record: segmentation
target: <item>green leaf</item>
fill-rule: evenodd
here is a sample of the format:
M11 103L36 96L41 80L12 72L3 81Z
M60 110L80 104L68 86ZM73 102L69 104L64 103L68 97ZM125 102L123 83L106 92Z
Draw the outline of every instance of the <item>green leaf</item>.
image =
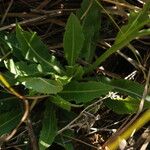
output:
M22 76L27 76L42 75L40 74L45 73L45 74L47 73L42 70L45 68L41 68L43 67L39 64L26 62L22 61L16 62L15 63L13 59L6 59L8 60L4 61L6 67L11 73L15 75L15 77Z
M72 13L69 17L69 18L67 22L66 29L63 40L65 56L67 60L69 65L71 66L75 65L75 63L80 53L81 49L83 45L84 40L84 36L82 32L82 28L79 21L77 17Z
M149 0L146 4L145 2L144 8L139 12L135 12L130 14L129 20L127 25L122 26L122 27L117 36L115 42L112 46L111 48L110 48L105 52L98 58L97 58L95 62L86 69L86 73L90 72L97 67L104 61L112 54L116 52L116 51L121 49L125 46L129 44L133 39L135 39L142 28L145 25L150 22L150 18L148 14L148 13L150 6L150 2ZM102 7L100 3L96 0L96 1L100 7Z
M143 93L144 89L143 85L140 84L136 82L128 80L120 79L112 79L112 80L108 78L101 78L101 80L100 80L102 83L112 87L113 89L113 91L117 92L121 92L121 93L129 95L135 98L142 98Z
M110 91L113 89L109 86L107 86L107 85L100 82L91 81L87 82L78 82L72 81L74 82L71 82L65 86L64 87L63 91L60 93L60 97L61 96L65 99L69 100L70 101L74 101L78 103L85 103L90 101L103 95L105 95Z
M86 14L82 22L82 27L85 38L84 44L82 49L81 56L83 58L88 62L90 63L92 60L93 59L96 47L96 43L99 37L100 29L101 25L100 14L100 9L98 5L95 1L87 0L83 0L81 5L81 9L77 12L77 16L78 15L80 19L86 11Z
M134 81L127 80L121 79L111 79L113 80L106 78L101 78L101 80L100 81L105 84L112 87L112 91L116 92L120 92L118 93L121 94L128 96L127 98L114 98L105 100L105 105L107 106L117 113L122 114L130 113L134 113L138 110L142 96L143 96L144 88L144 86ZM145 98L144 109L149 108L150 108L149 96L148 96Z
M51 102L64 109L70 111L71 109L71 105L73 105L69 102L60 97L61 96L55 95L57 96L51 96L49 99Z
M19 60L24 60L24 56L22 55L23 54L18 52L23 50L20 49L20 46L16 36L16 32L10 32L12 33L5 34L5 41L10 48L12 52L12 55Z
M51 94L55 94L61 91L63 88L61 83L54 80L46 79L38 77L33 77L29 78L23 78L22 81L24 85L28 88L40 93Z
M9 44L7 45L10 45L12 51L12 55L16 58L21 61L22 60L24 60L24 55L23 57L22 53L18 52L23 50L21 48L19 42L20 41L18 41L16 36L16 32L11 32L13 33L9 33L7 37L7 41L5 41Z
M0 46L1 44L0 49L0 61L2 61L2 57L4 59L5 57L6 59L8 55L9 56L12 52L12 49L10 43L8 43L8 36L6 32L0 32Z
M42 66L40 64L32 63L27 62L29 63L22 61L18 62L16 62L15 65L16 69L17 68L20 73L21 71L21 74L18 74L21 76L22 73L22 76L28 76L41 75L43 73L45 73L46 76L46 74L43 70Z
M4 113L0 114L0 136L4 135L2 134L7 134L13 129L17 126L20 121L21 117L21 113L18 113L18 111L13 111L15 110Z
M76 80L81 80L84 73L84 71L83 67L78 65L73 65L75 66L66 66L66 72L67 76L68 76Z
M71 107L75 107L78 108L83 106L81 105L79 105L73 104L68 101L67 101L61 97L57 95L55 96L50 96L49 99L50 101L59 107L60 107L68 111L72 110L71 109Z
M72 77L65 76L61 76L54 74L52 74L52 76L56 81L60 82L64 85L69 83L71 81Z
M119 114L126 114L133 113L137 112L140 104L141 99L129 97L128 97L124 99L123 98L109 99L105 100L104 103L104 104L115 112ZM145 101L144 105L144 109L149 109L150 107L150 102L146 101Z
M44 113L44 117L42 123L42 129L40 134L39 143L40 150L44 150L50 146L51 146L51 145L53 142L57 133L57 122L55 108L49 100L47 100L46 103L46 108Z
M31 61L38 63L39 63L48 70L52 69L58 73L61 73L61 71L59 67L55 57L54 56L49 54L48 49L46 46L40 39L35 32L31 32L23 31L21 27L18 24L16 27L16 36L18 41L20 45L20 50L25 59Z
M145 36L150 35L150 29L144 29L140 30L137 34L137 37L141 37Z
M130 14L128 24L123 26L121 29L121 30L118 34L115 41L115 44L121 43L125 45L135 38L136 38L137 34L143 26L149 22L150 22L149 19L150 19L146 11L144 15L143 12L143 11L142 9L140 13L136 13L134 12Z

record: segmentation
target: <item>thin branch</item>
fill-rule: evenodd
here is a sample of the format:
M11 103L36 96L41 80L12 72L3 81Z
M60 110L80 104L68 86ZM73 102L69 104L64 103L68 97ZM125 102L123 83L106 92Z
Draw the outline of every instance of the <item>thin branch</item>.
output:
M33 150L39 150L36 137L33 130L32 124L30 119L27 119L26 123L28 128L29 138L30 136L31 145Z
M3 24L8 13L13 3L13 0L11 0L8 6L8 7L5 12L1 21L1 24Z
M121 7L127 8L133 10L140 10L142 9L136 6L134 6L125 1L125 3L121 3L116 1L110 0L101 0L108 3L114 4Z
M61 12L58 10L51 10L53 11L49 11L49 13L44 15L33 18L26 20L24 20L17 23L21 25L22 25L35 22L42 20L44 20L49 17L59 16L62 15L62 10ZM15 27L16 27L16 23L12 23L12 24L5 26L1 27L0 30L1 31Z
M103 100L108 98L110 96L108 95L106 96L105 97L100 99L94 103L93 103L85 108L82 112L81 110L81 113L67 125L63 128L58 131L57 134L60 134L64 131L68 129L70 129L70 128L72 125L73 124L80 118L83 116L86 111L99 103Z
M43 9L47 4L51 2L51 0L44 0L44 1L40 3L41 4L37 6L36 9L37 10Z
M63 136L73 140L77 142L81 143L90 147L98 150L99 148L90 144L79 139L75 138L65 135L63 135Z

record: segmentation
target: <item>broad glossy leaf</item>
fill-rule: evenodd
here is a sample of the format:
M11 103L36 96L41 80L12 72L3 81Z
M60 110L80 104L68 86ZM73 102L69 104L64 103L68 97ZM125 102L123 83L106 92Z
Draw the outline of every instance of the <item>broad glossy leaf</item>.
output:
M44 68L41 68L43 67L39 64L33 63L29 63L22 61L19 62L15 63L15 67L16 67L18 71L22 72L23 77L24 76L31 76L40 75L44 73L45 73L46 76L46 72L44 72ZM21 74L19 74L20 75L21 77Z
M46 79L38 77L29 77L31 78L26 78L22 79L23 84L28 88L40 93L51 94L55 94L59 92L63 89L62 84L59 82L54 80Z
M109 86L107 86L107 85L100 82L92 81L88 81L90 82L72 82L66 85L63 90L60 94L63 98L68 100L71 101L76 101L78 103L82 103L80 102L85 103L91 101L95 98L97 98L103 95L103 96L107 94L108 92L112 90L113 89Z
M15 128L18 124L20 122L21 116L22 113L20 113L17 111L8 111L10 112L2 113L0 115L0 136L2 136L4 134L9 134L7 133L11 132L11 130Z
M43 65L32 62L22 61L14 62L14 60L12 59L8 59L4 61L4 63L6 67L11 73L15 75L15 77L31 76L40 76L44 74L44 75L49 74L51 73L44 67L43 66Z
M61 71L56 60L54 56L49 54L48 49L46 46L40 39L35 32L31 32L23 31L19 25L17 25L16 30L16 36L18 41L20 45L20 49L22 54L26 60L33 61L37 63L40 63L44 67L50 70L52 67L56 72L60 73Z
M22 61L17 62L15 63L13 59L7 59L5 62L4 60L5 64L5 65L10 72L16 76L14 77L23 76L28 76L33 75L31 76L37 75L41 75L43 73L43 69L40 64L33 63L29 63Z
M44 117L42 123L42 129L40 134L39 143L40 150L44 150L50 146L53 142L57 133L57 122L55 108L49 100L47 100L46 103L46 108L44 113Z
M83 45L84 40L84 36L82 30L82 28L79 21L77 17L72 13L69 17L67 22L66 29L63 40L65 56L67 60L69 65L71 66L75 65L75 63L80 53L81 49Z

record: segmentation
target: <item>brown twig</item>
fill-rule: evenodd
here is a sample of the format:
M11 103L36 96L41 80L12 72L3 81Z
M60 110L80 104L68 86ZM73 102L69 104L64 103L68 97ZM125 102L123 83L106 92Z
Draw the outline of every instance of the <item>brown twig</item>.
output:
M141 147L140 150L146 150L148 145L149 145L150 141L150 133L146 138L145 142L144 143Z
M8 13L8 12L10 9L13 3L13 0L11 0L5 12L1 21L1 24L3 24Z
M32 18L40 16L39 14L27 13L23 12L25 13L23 13L22 13L11 12L7 13L7 18L10 17L16 17L19 18L17 17L24 18ZM0 14L0 18L1 18L4 16Z
M24 99L23 100L24 105L25 109L24 107L25 110L21 120L20 121L16 128L6 137L5 137L4 141L9 141L16 133L20 125L24 122L26 122L27 117L28 119L29 111L29 105L28 100Z
M32 18L18 22L17 23L21 25L30 24L28 23L33 23L48 19L48 18L52 17L61 16L63 15L63 12L68 12L76 10L77 9L59 9L48 11L42 10L38 11L34 9L35 10L30 10L35 13L36 13L36 15L32 14L27 14L26 18L27 17L31 17L34 16L34 18ZM12 24L5 26L1 27L0 30L1 31L8 29L10 29L16 27L16 23L12 23ZM52 21L52 22L57 24L57 23L62 26L64 26L64 23L62 22L56 22L56 20L51 20L49 18L49 23L50 22ZM17 14L17 13L9 13L8 16L13 17L14 15L14 18ZM19 13L18 12L18 17L22 17L25 15L20 13Z
M55 0L51 5L51 7L58 5L62 0Z
M36 9L37 10L43 9L47 4L51 2L51 0L44 0L44 1L40 3L41 4L37 6Z
M28 133L31 141L31 145L33 150L39 150L36 137L35 136L32 125L31 120L28 118L26 122L28 129Z
M110 0L101 0L105 2L106 2L117 5L118 6L127 8L133 10L140 10L140 8L136 6L134 6L130 4L125 1L125 3L121 3L116 1Z
M23 122L25 122L28 117L29 111L29 104L27 100L26 99L22 99L24 104L24 110L25 108L24 113L19 123L16 127L14 130L13 128L13 130L10 134L5 136L6 137L0 137L0 141L5 142L10 140L16 133L18 129Z
M51 11L47 14L33 18L26 20L25 20L18 22L18 24L23 25L30 23L36 22L41 20L45 20L47 18L57 16L61 16L62 14L63 13L58 10L53 10ZM16 23L12 23L12 24L5 26L1 27L0 30L1 31L15 27L16 27Z
M63 135L63 136L75 141L81 143L90 147L98 150L98 148L97 147L90 144L79 139L65 135Z
M135 143L134 145L134 149L139 149L142 144L145 143L148 138L150 134L150 127L149 127L144 130L144 131Z
M79 119L83 116L86 111L99 103L103 100L108 98L110 96L108 95L103 98L100 98L99 100L94 103L93 103L85 108L82 112L81 110L81 113L67 125L63 128L58 131L57 134L61 134L63 132L68 129L70 129L70 128L72 125L73 124Z
M47 17L47 15L42 15L44 16L40 16L30 19L18 22L18 24L23 25L25 24L34 22L46 19ZM1 27L0 30L1 31L8 29L10 29L16 27L16 23L12 23L12 24L5 26Z

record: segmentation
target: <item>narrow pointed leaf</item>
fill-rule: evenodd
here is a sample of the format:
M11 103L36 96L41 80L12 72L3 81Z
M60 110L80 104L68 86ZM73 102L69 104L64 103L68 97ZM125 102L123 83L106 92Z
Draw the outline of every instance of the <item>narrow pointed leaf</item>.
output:
M143 93L144 89L144 86L136 82L128 80L118 79L114 80L116 79L112 79L112 80L107 78L103 78L101 81L102 83L112 87L113 89L113 91L119 92L123 94L127 94L133 97L138 98L142 98Z
M124 99L123 98L113 99L106 99L108 100L104 101L104 104L115 112L119 114L123 114L136 113L138 111L141 100L141 99L129 97L128 97ZM148 109L150 109L150 102L146 101L145 101L144 105L143 110Z
M144 90L144 86L136 82L128 80L118 79L113 80L106 78L104 78L100 81L103 83L112 87L114 92L119 92L119 94L122 94L128 96L127 98L115 97L117 98L108 99L105 101L105 105L107 106L117 113L121 114L134 113L138 110L143 94ZM145 108L143 109L150 108L149 95L145 98L144 107Z
M150 6L150 1L146 3L145 2L144 8L139 12L134 12L130 14L129 20L127 25L122 26L122 27L117 36L114 44L105 52L98 58L97 58L95 62L87 68L86 73L90 72L97 67L104 61L112 54L116 52L116 51L121 49L125 46L129 44L131 41L135 39L139 32L142 28L145 25L150 22L150 18L148 14L148 13ZM100 6L101 8L101 4L97 1L96 1Z
M53 142L57 133L57 122L55 108L51 103L50 101L46 101L46 108L44 113L44 117L42 123L42 129L40 134L39 143L40 150L46 150Z
M100 14L100 8L96 2L95 1L87 0L83 0L81 6L81 7L78 12L77 10L77 15L80 19L86 12L86 14L83 19L81 24L83 29L83 31L85 38L84 44L82 50L81 57L85 59L86 61L90 63L92 61L95 51L96 47L96 43L99 37L100 29L101 25Z
M79 21L77 17L72 13L69 18L67 22L66 29L64 36L63 42L64 46L64 48L65 56L67 60L69 65L74 65L80 53L81 49L83 45L84 40L84 36L82 32L82 28Z
M103 95L106 95L108 92L112 90L112 88L111 87L104 84L100 82L90 81L88 82L72 82L65 86L63 90L63 91L59 94L63 97L68 100L76 101L78 103L82 103L80 102L84 103L88 102Z

